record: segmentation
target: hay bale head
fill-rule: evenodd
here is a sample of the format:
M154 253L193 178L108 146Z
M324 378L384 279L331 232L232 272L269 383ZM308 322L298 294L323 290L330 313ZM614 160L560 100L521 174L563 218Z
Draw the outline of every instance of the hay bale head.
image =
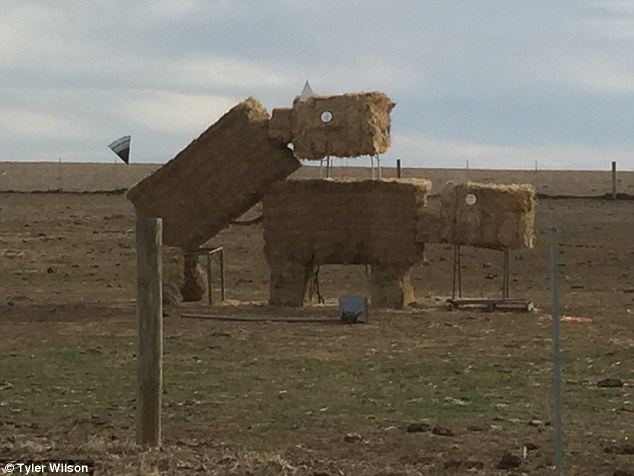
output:
M336 181L314 180L291 180L278 184L265 196L263 204L265 251L270 266L280 262L323 264L377 264L384 263L406 267L419 261L422 257L422 245L416 242L417 213L424 206L430 183L425 180L401 180Z
M440 205L435 209L435 221L431 220L433 223L440 222L439 242L443 242L478 247L496 249L533 248L535 216L535 194L532 185L499 185L468 182L463 184L447 185L440 195ZM419 239L424 239L425 223L419 223Z
M326 156L353 157L383 153L390 147L390 113L395 105L388 96L380 92L371 92L367 93L355 93L333 96L311 96L303 102L297 97L293 105L291 142L293 143L295 155L302 159L318 160Z
M170 161L129 190L127 197L134 205L138 216L163 217L163 242L167 245L180 247L186 250L197 248L258 202L271 184L284 179L301 165L281 140L269 138L269 115L265 108L253 98L249 98L233 108Z

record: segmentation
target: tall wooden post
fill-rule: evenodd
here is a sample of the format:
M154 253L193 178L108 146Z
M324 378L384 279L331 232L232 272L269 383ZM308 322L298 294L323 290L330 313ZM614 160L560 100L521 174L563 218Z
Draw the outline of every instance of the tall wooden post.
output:
M612 199L616 200L617 196L617 178L616 165L616 161L612 161L611 166L612 166L611 171L612 169Z
M136 236L137 258L137 315L138 319L137 334L137 382L136 425L137 443L147 446L159 446L161 438L162 359L162 259L161 255L162 235L162 218L153 218L137 217Z
M401 178L401 160L399 159L398 158L396 163L397 167L397 178Z

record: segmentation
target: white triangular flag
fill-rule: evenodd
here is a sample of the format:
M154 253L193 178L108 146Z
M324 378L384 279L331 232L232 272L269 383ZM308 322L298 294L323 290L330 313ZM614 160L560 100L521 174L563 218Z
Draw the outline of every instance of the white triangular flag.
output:
M305 102L308 98L314 94L314 93L308 81L308 79L305 84L299 99L300 102Z

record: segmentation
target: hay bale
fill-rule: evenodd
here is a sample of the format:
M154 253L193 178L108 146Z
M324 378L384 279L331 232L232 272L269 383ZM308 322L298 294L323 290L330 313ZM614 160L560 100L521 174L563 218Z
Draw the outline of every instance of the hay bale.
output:
M314 275L315 267L311 262L298 263L287 261L279 261L272 264L270 268L269 295L269 304L275 305L299 307L310 301L309 290L310 278Z
M415 301L414 290L411 281L410 268L378 266L372 266L370 277L370 289L372 306L378 308L384 308L401 309Z
M461 184L448 184L438 197L430 199L428 207L418 214L417 241L432 243L447 243L494 249L504 249L533 248L535 217L535 193L532 185L503 185L468 182ZM466 197L470 194L474 195L477 201L472 205L467 204Z
M440 195L432 195L428 197L426 206L419 211L417 218L417 241L424 243L448 243L450 232L450 224L453 223L453 209L445 210L443 206Z
M278 139L286 143L292 142L293 122L294 112L292 108L277 108L272 110L269 129L269 136L274 139Z
M181 290L183 301L188 302L196 302L202 300L207 291L207 277L203 266L201 265L197 256L184 256L184 269L183 284Z
M373 264L388 263L393 266L398 265L410 266L422 259L422 245L416 242L417 212L424 206L430 183L425 180L407 179L389 180L345 181L304 180L288 180L273 187L263 200L263 214L265 249L268 262L272 267L277 262L286 262L324 264Z
M280 114L279 123L284 122L284 126L276 126L274 137L282 138L293 143L295 155L300 159L318 160L327 156L348 157L357 157L363 155L373 155L385 152L390 146L390 113L395 105L388 96L380 92L370 92L366 93L354 93L332 96L311 96L304 101L295 98L291 115L287 110L274 110L274 116ZM285 128L290 115L292 123L292 133L289 138ZM332 118L328 121L322 120L323 113L328 113Z
M183 299L181 290L184 283L184 259L182 250L178 248L164 246L162 249L163 263L163 280L162 284L163 290L163 305L180 304Z
M170 161L128 191L127 197L134 205L138 216L163 217L163 243L189 250L196 249L257 203L271 184L284 179L298 168L300 164L283 142L269 137L269 116L265 108L253 98L249 98L233 108Z

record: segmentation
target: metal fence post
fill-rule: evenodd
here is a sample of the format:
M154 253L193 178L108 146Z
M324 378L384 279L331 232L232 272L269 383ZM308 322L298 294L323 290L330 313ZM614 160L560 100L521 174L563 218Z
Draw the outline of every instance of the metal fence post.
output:
M560 322L559 307L559 297L558 293L559 283L558 246L558 232L557 228L550 228L550 250L551 272L551 307L552 329L553 369L553 423L555 434L555 453L556 471L559 476L563 475L563 439L562 416L561 387L561 373L560 338L559 326Z

